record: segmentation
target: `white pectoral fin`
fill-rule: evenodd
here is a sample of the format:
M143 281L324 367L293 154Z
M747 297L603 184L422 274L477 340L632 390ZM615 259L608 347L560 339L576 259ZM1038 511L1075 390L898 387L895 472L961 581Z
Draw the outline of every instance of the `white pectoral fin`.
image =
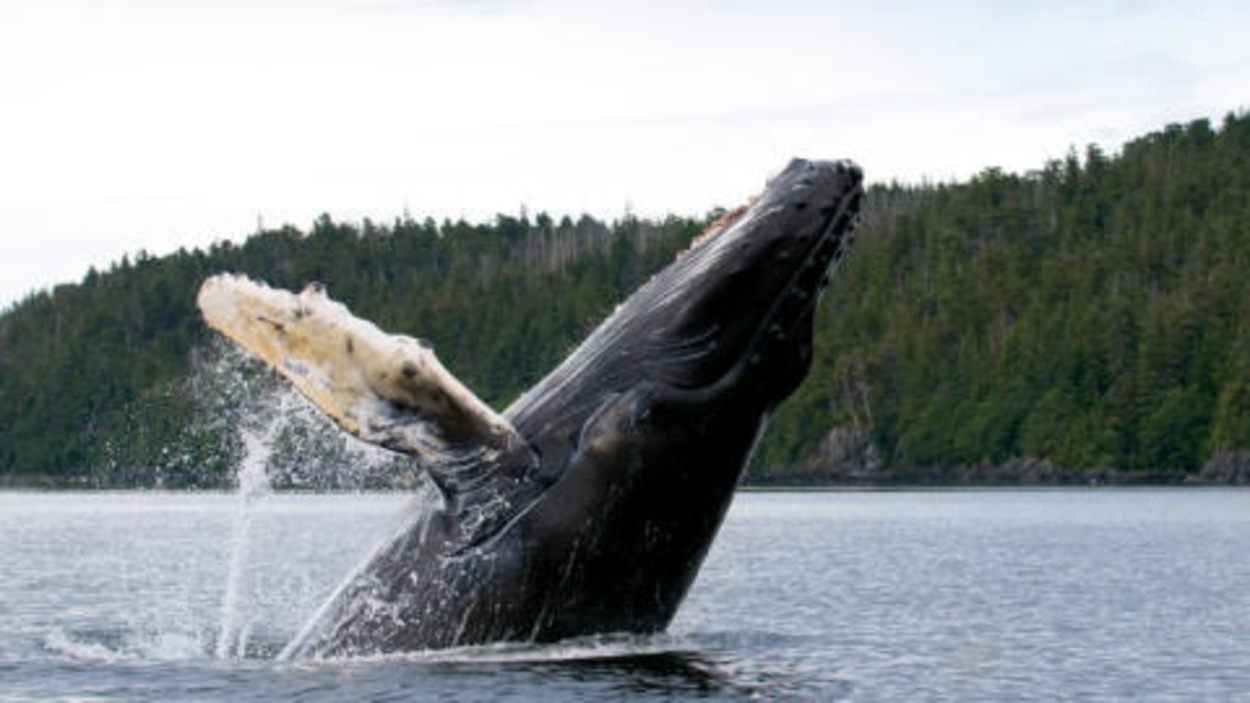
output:
M429 345L407 336L387 334L370 322L353 316L343 304L331 300L320 286L310 286L299 294L269 287L242 276L226 274L206 279L196 300L207 323L274 368L346 431L362 439L394 450L436 458L453 449L477 446L501 450L521 440L510 423L486 405L444 368Z

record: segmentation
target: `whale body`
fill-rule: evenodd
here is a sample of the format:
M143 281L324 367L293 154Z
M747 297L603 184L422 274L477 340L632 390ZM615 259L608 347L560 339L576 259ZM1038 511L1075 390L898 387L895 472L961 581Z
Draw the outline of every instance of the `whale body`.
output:
M502 413L496 413L446 371L427 343L383 332L312 287L297 295L227 274L207 279L197 299L207 322L273 366L347 433L407 455L432 479L434 499L407 513L396 530L340 587L279 656L283 658L353 656L513 641L543 642L606 632L652 633L666 628L699 570L770 413L801 384L810 367L814 310L832 269L850 246L862 196L862 172L853 162L793 160L749 205L727 215L617 308L567 359Z

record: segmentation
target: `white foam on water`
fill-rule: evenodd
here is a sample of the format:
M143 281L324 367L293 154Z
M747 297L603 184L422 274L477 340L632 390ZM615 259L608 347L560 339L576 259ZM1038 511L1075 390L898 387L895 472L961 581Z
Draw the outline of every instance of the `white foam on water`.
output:
M76 659L90 661L103 661L110 662L137 658L136 654L113 648L101 642L81 641L58 629L50 632L43 638L43 646L50 651Z
M577 638L549 644L513 644L487 645L428 652L420 655L423 660L444 663L454 662L477 663L528 663L593 660L664 654L688 651L681 642L665 634L639 635L621 633Z
M322 666L326 665L395 662L450 664L515 664L602 660L666 654L679 654L691 651L690 646L679 638L663 633L644 635L624 633L611 633L600 635L574 638L553 643L506 642L441 649L294 661L294 666Z
M204 644L200 638L183 633L170 632L131 633L113 642L92 640L79 635L72 635L60 629L49 631L42 639L42 644L47 650L76 660L104 662L143 661L183 661L201 659L206 656Z

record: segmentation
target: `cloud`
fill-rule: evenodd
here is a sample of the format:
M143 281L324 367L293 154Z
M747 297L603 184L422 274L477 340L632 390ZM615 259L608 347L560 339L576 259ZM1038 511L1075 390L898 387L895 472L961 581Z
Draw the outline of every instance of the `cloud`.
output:
M249 233L256 222L307 224L318 212L389 219L406 206L419 215L484 217L521 207L612 216L629 204L639 213L694 212L738 202L792 155L857 157L873 181L963 178L991 164L1023 171L1093 140L1110 147L1163 124L1239 108L1250 73L1243 37L1250 11L1230 2L1155 3L845 2L661 2L607 3L542 0L388 2L384 0L222 0L168 4L153 0L49 0L0 9L0 93L6 100L0 123L0 243L6 250L0 302L144 247L156 253Z

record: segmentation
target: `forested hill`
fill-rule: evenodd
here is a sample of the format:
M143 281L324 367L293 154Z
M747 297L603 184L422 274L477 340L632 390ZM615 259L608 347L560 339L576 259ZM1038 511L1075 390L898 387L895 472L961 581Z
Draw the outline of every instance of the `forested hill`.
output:
M1023 175L990 169L964 184L873 187L856 249L836 276L817 319L817 357L808 382L778 411L751 470L752 481L1003 482L1250 480L1250 116L1230 114L1217 129L1205 120L1171 126L1125 145L1117 156L1090 147ZM671 259L706 222L705 218L574 220L501 215L492 223L412 221L341 223L322 217L306 233L292 228L259 232L242 244L124 261L73 284L31 296L0 316L0 482L82 485L216 485L227 481L240 449L220 398L209 403L211 338L194 309L195 292L204 276L229 269L297 290L309 281L325 282L333 296L384 328L431 339L447 367L500 409L554 365L625 295Z

